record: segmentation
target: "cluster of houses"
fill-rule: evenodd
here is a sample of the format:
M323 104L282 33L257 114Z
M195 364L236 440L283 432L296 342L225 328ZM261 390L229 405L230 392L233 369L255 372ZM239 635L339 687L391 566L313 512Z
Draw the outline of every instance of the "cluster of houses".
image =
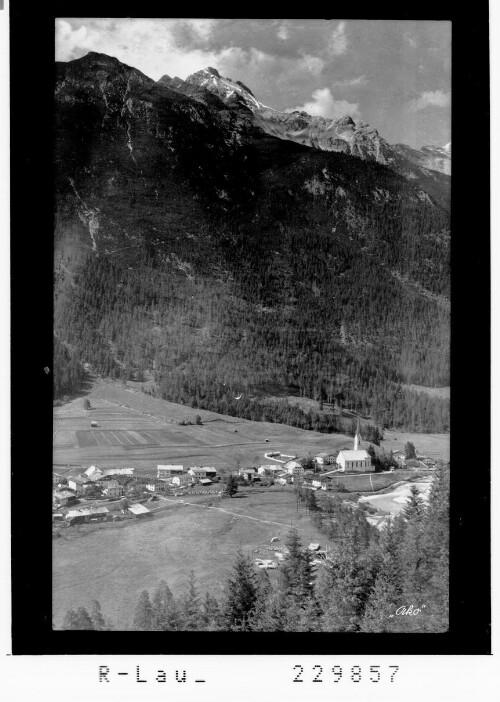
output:
M185 487L193 485L209 485L220 479L215 468L194 466L185 470L183 465L158 465L156 474L141 476L134 476L134 468L112 468L104 470L96 466L91 466L84 472L76 476L65 478L54 471L53 476L53 501L55 507L68 507L77 503L80 498L101 499L118 499L131 493L143 492L158 493L168 492L173 488Z
M65 515L61 513L57 513L53 514L53 520L55 523L64 521L67 525L72 526L82 524L121 520L125 518L141 518L152 515L151 511L141 503L136 503L130 504L120 504L114 509L104 506L81 507L68 510Z
M433 459L424 455L416 455L415 458L407 459L405 453L399 449L392 452L393 457L402 468L419 469L434 469L438 463Z

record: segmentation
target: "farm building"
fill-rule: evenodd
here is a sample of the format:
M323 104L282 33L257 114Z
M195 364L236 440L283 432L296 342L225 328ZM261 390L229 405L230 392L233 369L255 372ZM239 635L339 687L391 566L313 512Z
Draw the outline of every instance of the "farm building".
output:
M81 476L76 477L68 479L68 487L76 492L78 496L85 494L86 491L93 486L93 482Z
M274 465L263 465L258 468L258 473L262 475L274 475L278 473L283 472L283 467L282 465L278 465L272 464Z
M200 477L199 482L202 486L207 486L212 484L212 480L211 480L208 478L201 478Z
M115 476L119 475L124 476L128 476L133 477L135 468L111 468L105 470L103 474L105 476Z
M191 485L193 481L193 476L188 472L181 475L174 476L172 479L172 484L178 486L186 486Z
M110 474L109 478L111 478L117 482L125 489L130 487L135 484L135 477L125 474L116 474L112 476Z
M174 479L166 478L158 478L151 481L146 484L146 488L151 492L159 493L162 494L168 491L170 486L173 482Z
M150 510L140 503L129 505L128 510L134 517L139 518L143 517L147 515L151 515Z
M304 468L301 463L295 460L291 460L284 464L285 471L291 475L301 477L304 475Z
M123 496L123 488L117 481L113 479L114 480L107 480L105 484L104 492L108 498L115 498Z
M211 467L199 467L196 466L188 468L188 472L195 480L208 479L214 480L216 477L216 472L215 468Z
M334 464L336 460L335 456L326 452L321 452L315 456L315 460L317 464L322 465L327 465Z
M165 478L172 477L176 475L181 475L184 471L183 465L157 465L157 478Z
M91 422L91 428L95 427L99 426L98 425L97 421L93 420Z
M92 520L99 521L103 521L110 518L109 510L105 507L97 507L93 508L86 508L71 510L66 514L66 518L71 525L81 523L87 523Z
M103 475L103 472L97 466L93 465L92 464L84 473L84 474L87 478L88 479L92 481L96 481L100 479Z
M257 469L253 467L249 467L251 468L240 468L238 471L238 476L245 478L243 479L250 482L254 480L258 473L257 474Z
M77 502L77 497L74 491L67 489L62 489L54 492L54 498L57 503L62 507L64 506L68 506Z
M312 478L312 486L323 490L327 490L331 489L332 483L332 479L330 475L320 475Z

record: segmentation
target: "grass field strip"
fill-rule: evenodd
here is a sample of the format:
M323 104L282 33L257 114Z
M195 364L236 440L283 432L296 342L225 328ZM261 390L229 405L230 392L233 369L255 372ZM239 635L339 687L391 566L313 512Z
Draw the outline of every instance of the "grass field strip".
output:
M215 510L228 514L235 517L248 519L259 522L265 524L272 524L285 527L292 528L291 524L282 523L269 520L264 520L253 517L249 515L246 515L229 511L222 508L196 503L191 503L184 500L178 499L178 500L166 498L162 496L158 496L165 501L170 502L177 504L192 506Z
M169 420L140 410L137 410L131 407L102 398L100 398L102 401L115 406L124 408L129 411L135 412L135 413L143 416L147 416L151 418L158 423L164 425L165 422L173 423L173 420Z

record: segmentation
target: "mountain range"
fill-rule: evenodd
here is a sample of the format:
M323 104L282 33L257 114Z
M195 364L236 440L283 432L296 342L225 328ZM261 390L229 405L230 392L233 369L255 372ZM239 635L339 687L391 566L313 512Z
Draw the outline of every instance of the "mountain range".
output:
M449 208L451 147L415 149L401 145L390 146L375 129L348 116L333 121L299 112L283 113L262 104L243 83L221 77L217 70L209 67L183 80L164 76L157 82L112 57L91 52L79 60L56 64L55 105L56 142L55 283L55 334L60 370L55 383L56 395L71 390L80 379L84 364L101 374L119 378L151 378L155 394L174 400L229 413L329 430L335 427L324 411L316 416L289 409L285 396L310 397L331 407L355 407L381 425L439 431L448 429L447 404L438 398L411 392L405 384L447 385L449 369Z
M158 81L162 84L169 86L206 104L216 105L211 96L217 96L225 105L235 109L251 112L253 123L269 135L327 151L343 152L367 160L373 160L392 167L399 172L409 177L430 177L420 169L427 169L450 175L451 169L451 143L443 147L425 146L419 150L403 145L390 146L378 133L376 129L365 122L354 121L348 114L337 120L316 116L312 116L302 111L280 112L261 103L243 83L222 77L216 69L208 67L191 75L184 81L177 77L172 79L166 74Z

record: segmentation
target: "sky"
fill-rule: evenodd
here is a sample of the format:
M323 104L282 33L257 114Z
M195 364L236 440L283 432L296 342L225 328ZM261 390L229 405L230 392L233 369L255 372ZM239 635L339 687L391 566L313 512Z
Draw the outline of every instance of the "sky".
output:
M165 74L185 79L188 75L208 66L216 68L222 76L243 82L262 103L282 111L301 110L328 118L336 118L349 114L353 119L368 122L390 143L403 143L419 148L424 145L443 145L451 141L451 22L399 20L300 20L109 18L57 18L56 23L56 61L69 61L95 51L113 56L156 80Z

